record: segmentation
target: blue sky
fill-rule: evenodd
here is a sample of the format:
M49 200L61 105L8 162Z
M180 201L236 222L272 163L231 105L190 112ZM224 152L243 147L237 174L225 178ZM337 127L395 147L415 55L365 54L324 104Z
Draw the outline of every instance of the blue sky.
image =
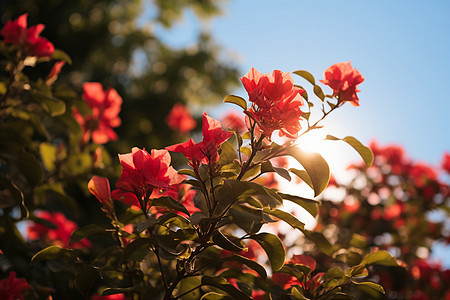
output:
M200 28L207 28L229 56L235 58L243 76L252 66L264 73L277 69L284 71L307 70L314 74L317 79L322 79L324 70L334 63L351 60L353 66L357 68L366 79L360 86L360 107L346 105L332 116L327 123L330 133L340 137L351 135L366 143L375 138L383 145L393 143L403 145L411 158L438 165L441 160L444 151L450 151L450 94L447 89L450 73L450 17L450 1L337 1L333 0L289 1L246 0L224 2L224 14L207 22L200 23L188 12L183 20L169 32L159 29L160 35L176 47L191 44ZM296 83L308 86L300 78L294 75ZM244 89L239 89L234 93L246 97Z

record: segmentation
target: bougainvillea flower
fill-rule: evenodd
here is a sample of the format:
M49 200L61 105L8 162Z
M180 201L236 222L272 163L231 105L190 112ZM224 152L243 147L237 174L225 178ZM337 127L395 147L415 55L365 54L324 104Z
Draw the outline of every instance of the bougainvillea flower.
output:
M56 229L49 228L42 224L38 223L34 223L27 228L27 232L28 236L31 240L40 239L47 241L51 244L66 248L86 248L91 246L91 242L86 239L81 240L80 242L73 243L69 243L71 235L78 227L76 223L68 219L60 212L51 213L46 211L40 211L35 214L40 218L43 219L55 225Z
M221 122L224 127L224 128L228 128L234 130L235 130L240 133L244 132L246 130L246 126L243 118L239 115L233 111L231 111L228 113L223 117Z
M300 119L302 112L299 107L303 105L302 95L304 90L294 86L293 78L290 74L278 70L274 70L272 75L269 73L263 74L252 68L245 76L240 79L249 96L249 101L253 103L246 112L257 124L260 131L262 131L269 140L274 130L279 130L279 136L285 136L289 138L296 138L301 128L300 123Z
M345 62L337 63L326 69L324 73L324 80L319 81L329 86L334 91L333 96L337 97L339 102L342 103L347 101L351 103L355 106L359 106L359 100L356 93L361 91L357 90L358 85L364 81L364 78L357 69L352 67L350 62Z
M191 139L186 142L166 147L166 149L170 151L183 153L185 157L189 159L191 163L196 164L202 163L207 164L214 164L219 160L218 150L221 144L230 138L233 134L233 133L222 129L220 122L210 117L204 111L203 116L203 122L202 126L203 140L197 144Z
M122 294L116 294L103 296L96 294L98 295L94 295L89 299L92 300L124 300L129 299L129 298L125 296L125 295L121 293Z
M187 133L193 129L194 129L196 125L196 121L192 117L188 109L184 105L180 103L176 103L171 110L166 118L166 122L169 127L170 128L183 134Z
M112 199L109 181L107 178L98 176L93 176L91 180L89 181L88 186L89 191L102 203L104 210L108 213L112 215L114 214L114 204Z
M7 300L15 300L19 299L23 300L24 298L22 292L27 289L32 288L25 279L16 278L16 273L12 271L9 273L9 277L2 280L0 280L0 299Z
M444 153L444 155L442 161L442 165L441 165L443 170L449 174L450 174L450 153Z
M134 205L140 207L146 211L148 207L141 207L147 200L155 197L161 194L161 190L166 190L175 189L177 184L184 180L182 176L178 175L176 170L170 166L171 160L170 153L166 150L157 150L153 149L150 154L145 150L134 147L131 153L119 155L120 162L123 168L121 176L116 184L117 189L112 194L113 198L128 205Z
M51 56L54 52L54 48L53 44L46 39L39 36L45 27L43 24L40 24L27 28L27 14L23 14L16 20L7 22L0 32L0 33L4 38L4 44L15 44L21 47L24 54L28 56L45 57Z
M61 71L62 67L65 65L65 61L57 61L53 66L49 74L47 75L45 83L50 86L52 84L57 80L58 76Z
M185 184L179 184L173 189L165 190L159 195L160 197L164 196L168 196L176 200L180 203L186 208L190 215L196 212L201 210L195 206L194 202L194 198L197 192L191 188L191 185ZM168 211L168 208L158 207L152 207L152 213L155 214L163 213ZM187 217L185 213L178 211L176 211L177 214ZM183 180L188 178L187 176L179 175Z
M83 128L83 142L87 143L92 136L93 143L103 144L113 140L117 140L117 135L111 128L120 126L121 120L118 116L121 109L122 99L115 89L109 88L104 91L100 83L93 82L91 83L84 83L83 88L84 92L83 97L87 104L92 110L92 114L85 116L81 115L76 108L73 109L75 118Z

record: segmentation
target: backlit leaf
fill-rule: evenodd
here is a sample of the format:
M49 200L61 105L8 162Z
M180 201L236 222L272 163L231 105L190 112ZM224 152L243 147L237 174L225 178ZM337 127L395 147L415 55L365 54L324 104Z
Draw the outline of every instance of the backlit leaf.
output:
M329 256L334 252L334 248L333 247L328 240L324 237L322 233L314 231L310 231L305 229L302 231L305 236L315 243L315 244L320 251Z
M289 213L278 209L273 209L265 208L264 207L263 212L271 215L285 222L295 229L300 229L298 230L304 229L305 224L298 220L296 217Z
M251 299L248 295L239 290L229 283L223 278L221 277L217 277L203 276L201 280L202 284L214 287L224 291L234 298L235 299Z
M71 65L72 63L72 61L69 55L65 52L59 49L55 49L54 53L52 55L52 59L55 60L61 60L65 61L69 64Z
M377 291L383 294L385 294L384 288L380 285L372 282L359 282L353 281L352 283L357 285L362 286L368 287Z
M70 243L73 243L78 242L87 237L89 237L97 234L106 233L105 228L102 227L95 224L90 224L88 225L83 227L76 230L71 234Z
M261 233L254 235L250 236L250 238L258 242L264 250L268 257L273 271L277 271L283 267L285 259L285 252L284 247L280 239L276 235L269 233Z
M340 139L331 135L327 135L326 138L328 140L341 140L347 143L355 149L360 155L363 159L367 167L369 167L373 164L374 157L373 153L371 149L363 145L360 141L355 138L351 136L348 136L344 138Z
M294 71L293 73L300 76L309 82L313 85L315 85L315 79L313 75L307 71L303 70L296 70L298 71Z
M243 256L236 254L229 257L223 258L221 259L226 260L236 261L246 265L248 267L252 269L258 273L263 279L266 279L267 275L267 273L265 269L259 264L253 260L247 258Z
M360 264L363 265L369 265L373 264L387 266L399 266L399 265L395 259L389 252L382 250L380 251L374 252L369 254L364 258Z
M313 189L314 189L313 185L310 178L308 174L305 170L299 170L294 168L290 168L288 171L293 173Z
M316 217L318 213L318 207L320 203L319 201L311 199L309 199L294 195L286 194L278 192L279 195L285 200L287 200L293 202L302 207L307 211L314 217Z
M179 202L170 197L159 197L161 198L153 199L151 201L151 206L163 207L179 211L184 213L188 215L190 215L189 211Z
M231 103L235 104L239 106L243 109L246 110L247 108L247 104L245 99L241 97L233 95L227 95L223 101L226 103Z
M298 161L305 169L311 180L313 187L314 192L314 196L318 196L327 186L329 181L330 175L330 171L329 167L327 163L320 154L313 152L307 152L299 148L295 147L291 147L287 149L287 153Z
M320 86L316 85L315 84L313 90L315 94L315 95L323 101L324 101L325 97L325 95L322 90Z
M50 246L40 251L33 256L31 260L31 264L46 260L65 259L74 259L78 256L74 250L66 249L61 248L57 246Z

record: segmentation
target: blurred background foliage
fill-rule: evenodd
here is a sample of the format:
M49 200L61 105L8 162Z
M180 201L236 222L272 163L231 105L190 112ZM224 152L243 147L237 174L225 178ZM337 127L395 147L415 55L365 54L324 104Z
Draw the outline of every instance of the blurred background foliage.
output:
M41 23L46 25L43 35L57 47L68 53L73 62L72 66L63 68L60 79L80 91L83 82L96 81L115 88L124 99L120 116L123 124L128 124L117 129L120 140L107 145L113 154L128 152L131 146L154 148L161 148L184 138L173 134L163 120L175 102L188 103L191 110L200 112L202 106L218 104L229 91L238 84L239 72L233 62L225 59L220 47L214 41L207 31L200 32L195 44L176 49L165 43L155 33L155 26L169 28L182 18L183 11L190 9L201 19L211 18L220 13L221 0L155 1L120 1L115 0L95 1L30 0L20 1L4 0L0 5L1 23L5 24L7 20L14 19L21 14L27 12L29 24ZM50 65L41 65L30 71L39 73L45 67L49 69Z

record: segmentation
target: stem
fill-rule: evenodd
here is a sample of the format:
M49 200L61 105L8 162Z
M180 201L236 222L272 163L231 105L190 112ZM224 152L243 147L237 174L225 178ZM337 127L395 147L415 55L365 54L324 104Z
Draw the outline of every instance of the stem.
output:
M245 174L257 152L258 152L264 138L265 137L264 134L261 134L260 138L258 140L255 145L254 140L252 136L252 141L251 145L252 147L252 151L249 158L248 159L245 163L241 170L239 176L238 174L237 180L241 180L242 178Z
M317 121L312 125L309 125L309 120L308 123L308 128L304 132L299 135L299 137L302 136L308 132L314 129L318 129L319 127L317 126L319 122L320 122L326 117L333 111L337 108L341 106L341 104L338 99L338 104L335 104L337 105L333 107L327 112L324 111L324 108L322 108L323 114L323 116Z
M159 254L159 250L158 248L154 248L152 249L156 256L158 261L158 263L162 277L163 282L165 290L168 291L169 289L164 273L161 261Z

